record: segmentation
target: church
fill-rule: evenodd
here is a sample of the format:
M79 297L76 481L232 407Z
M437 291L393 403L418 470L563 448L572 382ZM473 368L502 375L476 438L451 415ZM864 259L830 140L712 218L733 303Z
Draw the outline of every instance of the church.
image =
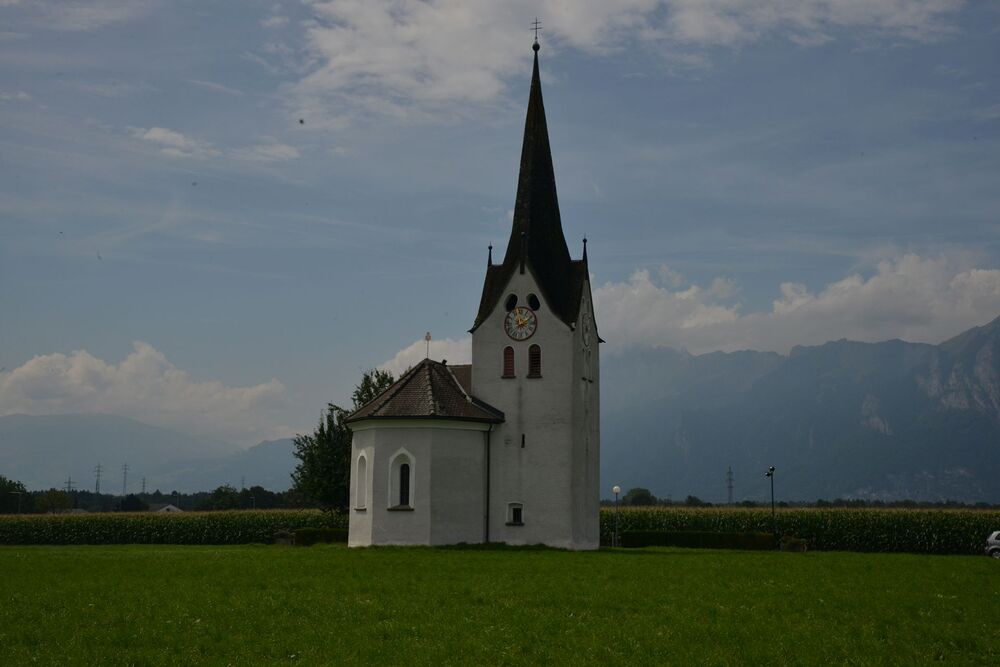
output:
M541 89L536 41L511 234L502 262L494 264L491 245L480 303L472 326L472 364L456 365L425 359L402 375L392 386L346 419L352 432L349 545L435 545L494 542L516 545L540 544L569 549L596 549L599 544L599 342L592 303L585 238L581 259L572 259L563 233Z

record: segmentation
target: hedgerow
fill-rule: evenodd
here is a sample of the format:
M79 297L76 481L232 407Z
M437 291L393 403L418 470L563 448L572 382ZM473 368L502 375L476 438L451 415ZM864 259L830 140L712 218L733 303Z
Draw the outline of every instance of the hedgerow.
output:
M347 516L311 510L260 510L244 511L189 512L173 514L137 513L118 513L67 515L0 515L0 544L238 544L271 542L277 532L308 528L347 529ZM853 509L795 509L777 511L777 533L805 539L810 550L952 554L982 554L986 536L993 530L1000 530L1000 511L967 510ZM647 508L620 508L620 531L697 531L731 533L766 533L772 530L770 509L651 507ZM601 512L601 543L611 544L615 509L604 507Z
M1000 511L971 510L843 509L794 508L777 510L776 532L805 539L810 550L876 552L901 552L939 554L982 554L986 537L991 531L1000 529ZM620 531L701 531L734 533L772 532L772 521L770 508L727 508L632 507L619 509ZM601 513L601 539L603 544L610 544L615 520L615 509L605 507Z
M278 531L291 531L301 528L346 528L346 516L321 512L317 510L258 510L249 511L186 512L169 514L149 513L115 513L64 515L0 515L0 544L214 544L270 543Z

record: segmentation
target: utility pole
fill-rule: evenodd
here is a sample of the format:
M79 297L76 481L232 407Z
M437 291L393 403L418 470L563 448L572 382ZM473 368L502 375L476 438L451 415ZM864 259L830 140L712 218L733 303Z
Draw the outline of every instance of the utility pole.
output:
M128 464L124 463L122 466L122 476L123 480L122 493L122 497L126 496L127 484L127 475L129 468Z
M141 490L142 495L146 495L146 478L142 477L141 483L141 487L142 491Z
M71 476L67 478L65 485L65 489L66 493L70 493L74 490L73 483Z
M102 465L99 462L94 469L95 479L95 495L100 495L100 486L101 476L103 469Z
M241 491L246 489L245 484L245 476L241 476Z
M733 496L734 480L734 476L730 465L727 471L726 476L727 496L729 505L733 505L734 498Z

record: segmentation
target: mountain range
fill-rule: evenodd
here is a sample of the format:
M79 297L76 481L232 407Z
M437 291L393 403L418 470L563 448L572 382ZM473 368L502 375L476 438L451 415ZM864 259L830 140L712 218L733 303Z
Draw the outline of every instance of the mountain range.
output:
M672 349L653 349L602 359L602 477L605 485L640 486L677 500L691 493L709 501L727 502L726 475L730 467L735 475L734 501L769 499L768 466L775 466L775 496L780 500L808 500L837 498L945 500L1000 502L1000 318L937 345L909 343L897 340L869 344L842 340L811 347L795 347L788 356L754 351L692 355Z
M602 497L608 497L610 485L649 488L655 495L679 500L690 494L712 502L727 502L726 473L730 468L735 476L733 500L767 501L771 490L763 471L775 465L775 495L778 500L808 500L841 498L939 500L1000 503L1000 318L936 345L892 341L865 343L842 340L811 347L795 347L788 355L751 351L695 355L669 348L633 350L602 358ZM122 486L121 464L130 465L128 491L135 492L144 476L149 490L205 491L225 483L285 490L296 462L291 439L268 441L246 449L110 415L79 414L43 416L11 415L0 418L0 475L22 481L30 488L62 487L71 475L77 488L93 488L93 468L99 461L104 467L104 490L117 492Z

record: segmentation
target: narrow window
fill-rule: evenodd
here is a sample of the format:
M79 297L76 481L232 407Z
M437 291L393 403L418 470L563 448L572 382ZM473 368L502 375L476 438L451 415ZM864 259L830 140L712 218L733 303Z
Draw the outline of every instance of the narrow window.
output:
M356 490L356 496L355 509L365 509L367 497L367 464L366 457L363 455L359 457L357 465Z
M413 511L413 495L416 490L414 486L414 465L415 461L413 455L404 450L399 450L391 459L388 478L388 510L393 511Z
M529 365L528 376L530 378L541 378L541 350L539 345L534 344L529 347L528 356Z
M540 302L538 298L535 294L529 294L527 298L529 307L531 310L536 311L540 308Z
M410 467L408 463L404 463L400 465L399 472L400 477L399 482L399 506L407 507L410 503Z
M508 510L507 525L518 526L523 525L523 507L521 503L508 503Z
M508 346L504 348L503 355L503 371L502 378L515 378L515 359L513 347Z
M517 304L518 299L515 294L510 294L506 299L505 304L505 308L508 313L515 308Z

